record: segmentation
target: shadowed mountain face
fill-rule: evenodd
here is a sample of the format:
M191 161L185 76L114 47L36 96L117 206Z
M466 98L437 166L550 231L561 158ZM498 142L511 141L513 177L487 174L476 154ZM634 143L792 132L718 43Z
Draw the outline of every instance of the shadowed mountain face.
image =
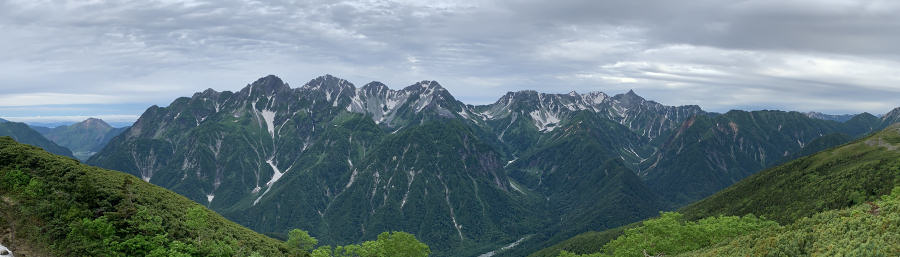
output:
M48 139L73 151L75 157L81 160L86 160L91 156L102 149L112 138L120 134L127 129L127 127L119 128L115 128L109 125L101 119L89 118L87 120L67 126L61 126L53 128L37 127L33 127Z
M522 238L533 241L520 249L539 247L537 242L552 241L586 230L618 226L656 214L658 210L696 200L803 149L804 145L823 135L840 132L854 137L882 124L883 120L860 118L858 122L826 121L791 112L732 112L721 115L708 114L696 106L673 107L646 100L631 92L611 97L603 93L544 94L532 91L510 92L491 105L472 106L458 101L436 81L422 81L396 91L375 81L358 88L346 80L327 75L312 80L299 88L292 88L273 75L264 77L236 92L208 90L175 100L167 107L152 106L134 124L87 162L93 165L124 171L187 196L246 226L265 233L282 233L295 226L307 230L325 243L345 243L371 239L380 232L391 230L410 231L429 244L438 256L471 256L485 253Z

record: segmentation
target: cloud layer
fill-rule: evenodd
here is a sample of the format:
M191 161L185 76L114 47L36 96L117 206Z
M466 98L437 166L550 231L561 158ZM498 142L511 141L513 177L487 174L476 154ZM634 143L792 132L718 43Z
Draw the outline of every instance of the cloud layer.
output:
M697 104L710 111L763 108L840 113L871 112L880 114L900 105L900 75L895 71L900 65L900 2L894 1L863 0L733 1L709 0L681 1L651 0L615 1L578 0L562 1L287 1L224 0L220 1L38 1L0 0L0 28L6 40L0 40L0 116L40 116L25 109L71 107L82 111L59 115L137 115L150 104L166 105L175 98L208 88L233 91L266 74L277 74L296 87L313 77L328 73L362 84L375 79L397 88L425 79L438 80L464 102L476 104L490 103L507 91L531 89L547 92L602 91L613 94L632 89L643 96L670 105Z

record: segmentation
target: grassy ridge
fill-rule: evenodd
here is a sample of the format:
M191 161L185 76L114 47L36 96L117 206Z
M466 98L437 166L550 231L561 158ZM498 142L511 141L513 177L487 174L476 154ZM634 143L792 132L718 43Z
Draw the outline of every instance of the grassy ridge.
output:
M69 157L73 157L73 153L68 149L57 144L42 136L39 132L34 130L24 123L12 122L0 122L0 136L7 136L11 137L19 142L40 147L51 153Z
M194 202L175 193L142 181L132 175L83 165L74 160L50 154L36 147L20 144L8 137L0 137L0 193L3 197L4 226L14 230L15 240L32 245L54 255L97 256L248 256L252 254L267 256L303 256L307 254L287 247L280 241L266 237L230 221Z
M627 229L623 235L606 244L596 253L579 255L563 251L559 257L603 257L680 256L897 256L900 252L900 212L900 187L895 187L892 194L882 196L880 200L856 205L851 208L821 212L809 217L804 217L789 225L781 226L774 222L748 215L742 217L732 216L707 217L697 221L685 221L679 212L662 213L661 217L644 221L641 226Z
M745 235L717 245L681 255L682 256L840 256L900 256L900 194L900 187L896 187L890 195L883 196L881 200L857 205L851 208L822 212L809 217L800 218L792 224Z

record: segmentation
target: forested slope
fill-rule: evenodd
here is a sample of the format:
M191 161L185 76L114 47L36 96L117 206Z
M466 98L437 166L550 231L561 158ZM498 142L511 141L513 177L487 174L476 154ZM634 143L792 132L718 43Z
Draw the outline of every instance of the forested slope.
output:
M84 165L73 159L53 155L33 146L18 143L8 137L0 137L0 205L0 226L13 234L4 245L10 246L15 253L17 245L28 245L31 252L42 252L52 256L248 256L255 254L266 256L305 256L306 254L286 246L283 242L263 236L228 220L183 196L145 182L131 175Z

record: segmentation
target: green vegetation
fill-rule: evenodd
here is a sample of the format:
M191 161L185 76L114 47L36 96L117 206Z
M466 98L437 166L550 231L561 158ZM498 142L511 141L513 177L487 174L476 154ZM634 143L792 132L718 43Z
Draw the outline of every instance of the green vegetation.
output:
M318 244L318 240L308 234L308 232L298 229L294 229L289 232L289 239L285 242L290 247L295 247L305 252L309 252Z
M355 244L343 246L339 246L333 249L331 246L322 246L311 252L311 257L423 257L428 256L431 252L428 246L420 242L411 234L403 232L384 232L378 235L377 240L373 241L367 241L360 244Z
M851 208L828 211L800 219L790 225L757 231L711 247L685 254L683 256L844 256L891 257L900 255L900 194L900 187L895 187L890 195L883 196L881 200L859 204Z
M637 222L631 224L601 231L590 231L580 234L549 247L540 250L529 255L532 257L553 257L557 256L562 252L583 254L600 252L605 244L615 239L624 233L625 229L633 228L640 225L642 222Z
M800 151L783 158L784 162L788 162L799 158L805 156L811 155L824 150L847 143L853 140L854 138L846 134L842 133L831 133L833 134L828 134L815 139L812 141L804 145Z
M431 252L428 246L420 242L411 234L402 232L382 233L374 240L355 245L339 246L333 250L328 245L312 250L319 242L305 231L297 229L291 230L285 243L271 239L242 227L181 196L123 173L96 168L80 164L76 161L47 153L35 147L17 143L8 137L1 137L0 142L0 192L3 197L0 207L0 228L12 229L20 242L38 246L43 251L56 255L99 256L307 256L311 250L314 256L343 256L375 257L398 256L419 257L428 256Z
M687 252L703 248L728 239L744 234L762 229L778 226L775 222L762 219L749 215L742 217L730 216L710 217L694 222L685 222L682 215L676 212L663 212L660 217L644 221L642 225L625 230L624 234L609 242L597 253L580 255L586 257L597 257L614 256L618 257L641 256L646 252L652 255L663 254L669 255ZM564 257L579 256L563 250L559 256Z
M53 255L92 256L248 256L254 253L264 256L304 256L301 251L288 248L281 242L250 231L181 196L123 173L83 165L72 159L55 156L32 146L17 143L7 136L0 139L0 193L3 197L0 208L4 222L0 225L14 231L16 240Z
M51 153L69 157L73 157L72 152L67 148L60 146L44 137L37 131L36 131L24 123L12 122L0 122L0 136L8 136L19 142L39 147Z
M641 182L639 177L619 157L619 149L640 142L640 138L626 127L590 112L576 112L570 121L564 122L552 132L546 134L536 148L528 152L506 168L508 175L524 187L539 193L546 198L539 202L535 208L544 211L543 215L553 222L545 229L546 235L540 235L533 240L559 241L585 231L588 228L612 228L650 217L662 207L657 196Z
M827 211L808 217L804 217L789 225L784 226L750 215L742 217L729 216L711 217L692 222L685 222L681 214L675 213L663 213L661 217L644 221L642 226L626 230L625 234L606 244L599 253L579 255L564 251L558 256L563 257L588 257L664 255L669 256L896 256L900 251L900 211L900 187L895 187L890 195L881 196L881 200L859 204L851 208Z

